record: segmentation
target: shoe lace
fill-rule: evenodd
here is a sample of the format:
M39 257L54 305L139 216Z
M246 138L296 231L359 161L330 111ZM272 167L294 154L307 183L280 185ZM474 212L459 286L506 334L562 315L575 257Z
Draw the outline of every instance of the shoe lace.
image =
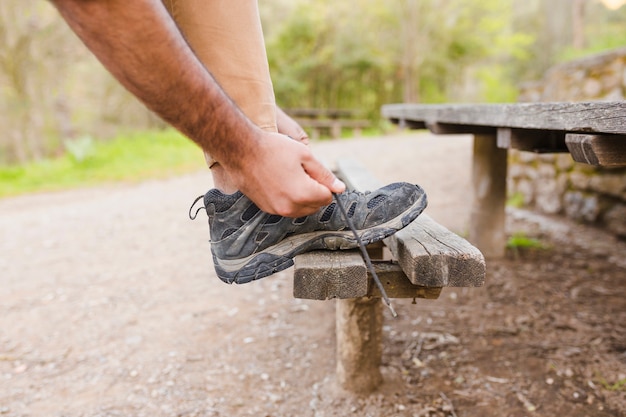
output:
M204 207L204 205L200 207L192 214L193 207L194 207L199 200L203 199L203 197L205 196L201 195L195 199L189 209L189 217L191 220L195 220L196 219L198 214L202 209L206 209L206 207Z
M355 237L367 266L376 284L380 291L385 304L390 310L393 317L397 317L398 316L390 301L382 284L372 264L371 259L366 249L354 227L350 218L347 213L345 208L340 200L339 196L335 193L333 193L334 198L348 226Z

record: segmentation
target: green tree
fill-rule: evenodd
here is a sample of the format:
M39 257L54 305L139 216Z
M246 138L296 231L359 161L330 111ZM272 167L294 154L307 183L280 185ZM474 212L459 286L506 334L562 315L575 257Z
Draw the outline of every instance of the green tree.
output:
M468 74L482 74L468 71L476 66L502 65L505 60L527 59L522 50L532 41L532 37L518 33L511 26L513 11L512 1L490 0L479 1L471 0L401 0L390 2L379 0L356 0L348 2L321 1L301 1L295 4L291 12L281 25L272 24L272 35L268 37L268 52L278 100L287 107L302 106L325 107L355 107L364 109L373 117L377 117L381 104L400 101L409 102L437 102L462 99L468 96L466 86ZM490 83L502 82L510 73L495 70L496 80ZM484 93L480 87L472 98Z
M22 162L29 159L42 157L46 150L46 144L38 137L41 132L48 130L53 122L43 109L54 104L47 90L51 87L45 85L45 80L54 77L54 68L60 59L67 59L67 55L55 48L55 42L58 38L59 33L52 21L49 6L40 3L24 7L19 0L4 0L0 5L0 71L0 80L2 84L0 105L4 134L0 144L0 160L16 160Z
M64 142L74 137L87 135L99 138L113 136L117 131L126 127L140 128L163 125L116 82L95 59L87 49L70 30L50 3L44 0L37 0L26 2L19 0L1 0L0 5L0 121L3 127L3 134L0 138L0 164L23 162L65 152Z

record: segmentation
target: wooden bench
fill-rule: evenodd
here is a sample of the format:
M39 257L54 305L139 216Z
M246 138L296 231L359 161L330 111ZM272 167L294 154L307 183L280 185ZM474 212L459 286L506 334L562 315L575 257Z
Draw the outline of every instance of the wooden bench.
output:
M384 117L399 125L417 129L427 129L436 134L474 134L473 165L472 169L474 198L471 214L469 240L479 248L486 257L501 257L505 254L506 239L504 230L508 149L545 153L569 152L575 161L596 166L618 167L626 165L626 102L589 102L585 103L537 103L440 105L394 104L383 106L382 111Z
M285 109L286 113L297 121L300 125L311 133L311 139L319 139L322 133L328 133L333 139L340 138L343 129L351 129L354 136L360 136L363 129L368 127L372 124L367 120L358 118L359 114L358 110L348 109L315 109L303 108L299 109Z
M372 392L382 381L380 367L382 355L382 310L381 295L374 283L358 250L350 251L319 251L296 256L294 278L294 298L325 300L336 299L337 375L338 382L346 389L361 393ZM485 265L483 254L465 240L435 222L427 214L422 214L407 227L385 240L383 244L370 245L368 249L377 274L390 298L418 298L437 299L443 287L472 287L484 285ZM358 163L351 160L338 161L337 175L351 188L364 191L378 188L382 185Z

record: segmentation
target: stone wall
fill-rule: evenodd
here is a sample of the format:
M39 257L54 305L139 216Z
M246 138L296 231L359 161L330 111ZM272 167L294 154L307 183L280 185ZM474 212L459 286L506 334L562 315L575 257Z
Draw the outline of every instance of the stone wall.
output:
M613 169L597 168L574 162L569 154L536 155L531 153L514 151L510 153L509 179L509 189L513 199L547 214L562 214L578 221L602 226L622 237L626 238L626 168ZM541 81L526 84L522 86L520 101L530 102L573 101L622 101L626 94L626 47L609 52L555 66L547 72Z

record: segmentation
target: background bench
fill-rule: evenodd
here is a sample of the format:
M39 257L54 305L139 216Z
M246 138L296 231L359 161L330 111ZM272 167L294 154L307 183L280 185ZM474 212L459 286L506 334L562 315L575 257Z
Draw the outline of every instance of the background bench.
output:
M362 393L373 391L383 380L379 369L382 358L382 310L381 295L368 271L358 249L353 251L319 251L296 256L294 278L294 298L321 300L338 299L336 305L337 372L338 384L349 390ZM483 254L465 240L440 225L424 213L408 226L379 244L368 247L377 274L390 298L438 298L443 287L471 287L484 285L485 265ZM345 181L348 187L365 191L379 188L382 184L354 160L343 160L338 162L337 175Z
M326 109L304 108L284 109L287 114L293 118L304 128L311 133L311 139L319 139L322 133L326 133L334 139L341 137L342 129L351 129L354 136L360 136L363 129L369 127L371 124L369 120L359 118L360 114L359 110L347 109Z
M382 111L384 117L399 125L417 129L427 128L435 134L461 134L468 133L474 135L473 165L472 169L474 198L471 214L469 240L479 248L486 257L500 257L504 255L506 246L506 237L504 232L508 149L544 153L569 152L575 161L592 165L613 167L626 166L626 102L592 102L588 103L540 103L439 105L395 104L383 106Z

